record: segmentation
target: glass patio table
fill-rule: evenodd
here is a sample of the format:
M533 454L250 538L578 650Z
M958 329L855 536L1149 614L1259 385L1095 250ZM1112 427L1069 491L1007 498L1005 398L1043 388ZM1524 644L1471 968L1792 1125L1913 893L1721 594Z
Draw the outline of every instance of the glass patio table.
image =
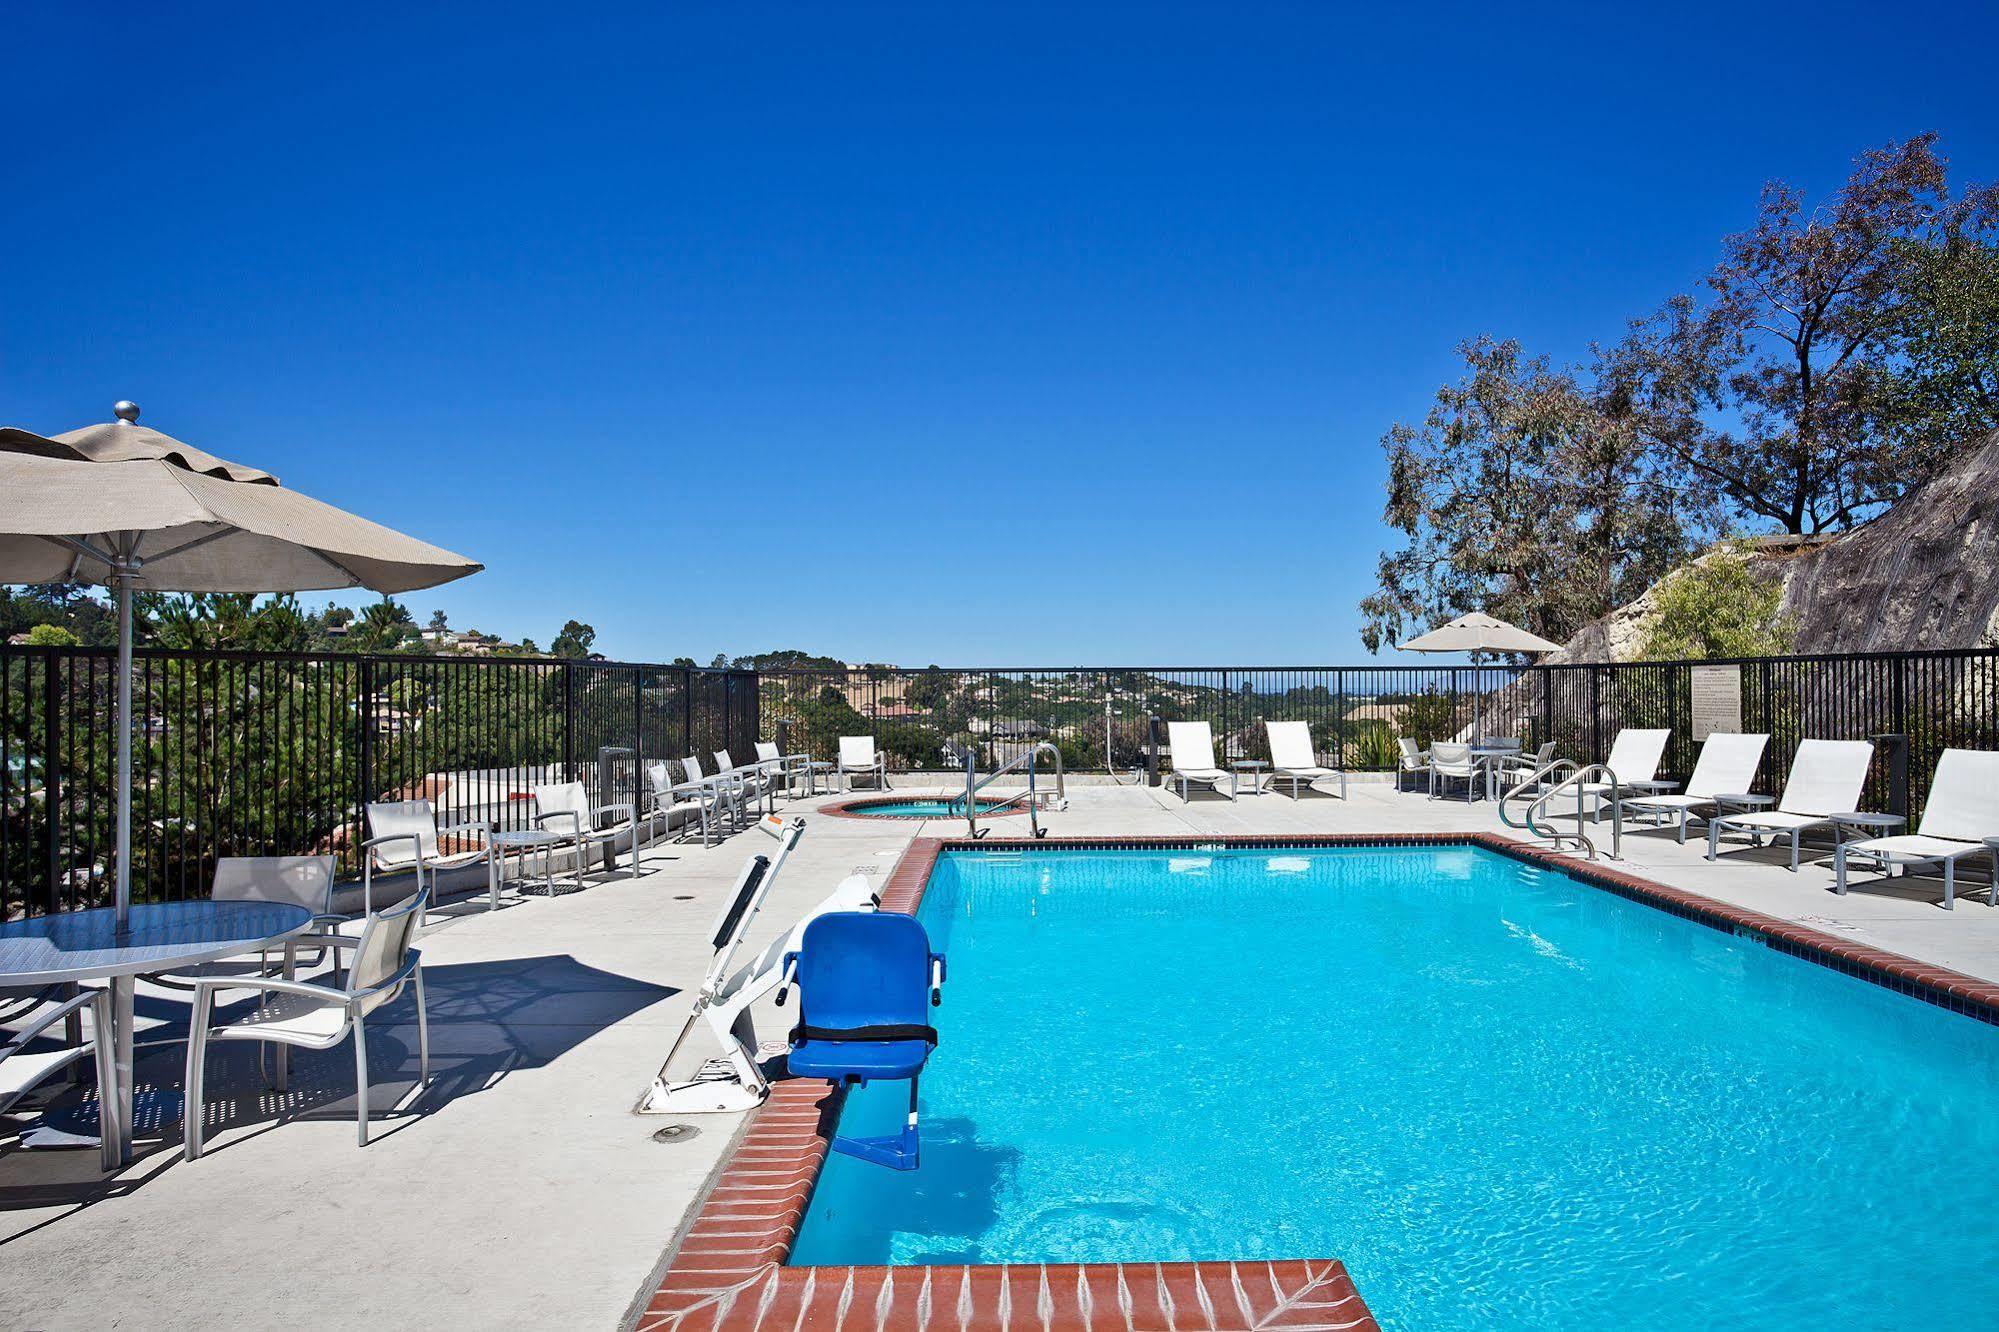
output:
M287 903L191 901L132 905L126 929L119 930L111 907L0 922L0 990L107 979L111 995L113 1064L116 1080L112 1117L120 1164L131 1160L134 1086L133 1078L134 990L139 974L173 971L278 946L306 932L312 917L306 908Z

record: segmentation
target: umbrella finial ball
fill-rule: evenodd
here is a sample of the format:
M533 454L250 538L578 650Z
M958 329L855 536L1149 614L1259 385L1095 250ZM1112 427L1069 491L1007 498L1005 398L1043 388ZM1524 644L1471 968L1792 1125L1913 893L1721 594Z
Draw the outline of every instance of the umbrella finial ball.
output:
M135 423L140 414L140 409L139 405L129 400L120 400L114 404L114 414L119 420L129 423Z

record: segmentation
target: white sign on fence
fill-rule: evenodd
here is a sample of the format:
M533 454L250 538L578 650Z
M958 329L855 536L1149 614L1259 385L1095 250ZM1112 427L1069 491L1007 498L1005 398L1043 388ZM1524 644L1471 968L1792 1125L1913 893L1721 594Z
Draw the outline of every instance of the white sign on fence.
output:
M1741 668L1737 666L1694 665L1691 669L1691 706L1692 738L1704 741L1712 732L1739 733L1742 728L1742 699Z

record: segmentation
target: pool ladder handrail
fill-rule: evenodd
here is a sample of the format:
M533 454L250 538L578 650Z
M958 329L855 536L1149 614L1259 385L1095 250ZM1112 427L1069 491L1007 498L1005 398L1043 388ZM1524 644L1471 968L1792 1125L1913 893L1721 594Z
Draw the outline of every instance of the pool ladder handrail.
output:
M969 835L974 841L984 835L979 827L977 794L993 781L1024 766L1027 773L1028 784L1025 791L995 802L996 809L1025 800L1034 839L1044 838L1047 832L1039 823L1039 803L1037 785L1038 756L1045 750L1054 757L1055 797L1059 805L1066 806L1066 787L1061 750L1051 742L1041 741L981 780L976 775L976 750L968 747L965 758L966 776L965 812L968 821Z
M1498 810L1501 821L1509 827L1523 828L1550 841L1558 852L1571 840L1590 860L1598 859L1596 843L1583 831L1585 798L1580 786L1598 776L1608 784L1612 819L1611 859L1621 859L1622 818L1621 813L1622 789L1616 773L1600 762L1581 767L1569 759L1556 759L1535 770L1502 795ZM1551 799L1574 786L1576 831L1572 834L1560 832L1545 811ZM1531 791L1535 795L1518 823L1508 812L1509 802ZM1542 784L1559 771L1563 772L1558 780ZM1597 807L1600 811L1603 798L1599 795Z

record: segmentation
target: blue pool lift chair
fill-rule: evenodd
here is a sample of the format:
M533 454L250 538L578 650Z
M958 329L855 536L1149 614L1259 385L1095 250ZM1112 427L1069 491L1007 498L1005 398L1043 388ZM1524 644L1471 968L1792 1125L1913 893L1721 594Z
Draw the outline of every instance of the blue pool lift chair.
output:
M914 1170L919 1163L918 1078L938 1039L926 1010L940 1003L946 959L930 949L927 933L914 917L890 912L862 913L845 912L822 915L807 925L799 951L788 956L800 990L800 1016L791 1036L787 1067L794 1076L821 1077L842 1085L863 1085L872 1080L909 1080L908 1119L899 1135L857 1138L834 1136L832 1149L894 1170Z

